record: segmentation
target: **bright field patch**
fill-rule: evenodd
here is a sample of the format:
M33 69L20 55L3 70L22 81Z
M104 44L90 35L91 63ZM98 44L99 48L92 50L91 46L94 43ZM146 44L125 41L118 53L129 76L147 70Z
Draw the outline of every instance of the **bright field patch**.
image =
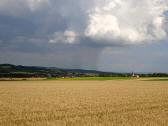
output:
M122 126L166 126L168 123L168 81L149 81L127 80L112 80L108 81L20 81L8 82L0 81L0 125L5 126Z

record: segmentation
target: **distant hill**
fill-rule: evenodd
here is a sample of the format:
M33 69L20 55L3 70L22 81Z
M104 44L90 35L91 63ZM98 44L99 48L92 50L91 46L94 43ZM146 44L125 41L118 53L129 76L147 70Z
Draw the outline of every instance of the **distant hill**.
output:
M103 73L99 71L90 70L74 69L64 69L53 67L46 67L30 66L15 65L11 64L0 64L0 73L10 73L14 72L17 73L21 72L30 73L55 73L59 72L57 73L64 72L72 72L87 73Z
M92 70L74 69L64 69L53 67L47 67L29 66L16 65L10 64L0 64L0 77L73 77L90 76L125 76L125 74L117 73L108 72L104 72Z
M72 72L87 73L112 73L110 72L103 72L94 70L90 70L76 69L64 69L53 67L46 67L30 66L15 65L11 64L0 64L0 73L16 72L24 72L33 73L42 72L46 73L44 72L48 73L49 71L49 73L52 72L50 73L55 72L53 73L58 72Z
M53 67L47 67L29 66L16 65L10 64L0 64L0 76L1 78L6 77L16 77L20 78L25 77L89 77L87 76L92 77L93 75L93 77L97 76L102 77L127 77L132 75L132 73L122 73L108 72L104 72L92 70L74 69L64 69ZM139 74L140 76L147 77L168 77L168 74L164 73L152 73L150 74Z

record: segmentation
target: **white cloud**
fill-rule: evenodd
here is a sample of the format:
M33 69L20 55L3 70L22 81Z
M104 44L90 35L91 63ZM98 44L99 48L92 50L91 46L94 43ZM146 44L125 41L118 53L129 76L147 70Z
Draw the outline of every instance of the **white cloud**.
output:
M118 41L123 42L127 44L134 44L147 42L160 40L165 38L166 36L166 32L164 28L165 17L164 12L168 10L168 0L139 0L141 1L133 0L99 0L98 2L97 0L95 7L89 11L89 18L88 25L85 31L85 35L97 41L103 42L105 41L109 43L113 43Z
M75 32L74 31L70 31L68 30L64 32L55 32L50 38L49 43L61 43L74 44L76 42L76 38L77 36Z
M35 11L35 10L43 7L47 5L48 3L49 5L49 1L47 0L27 0L29 7L31 10L31 11Z
M29 18L35 30L37 34L43 34L42 36L48 37L51 33L55 32L49 39L49 43L75 43L77 38L79 39L79 43L85 43L89 45L90 41L93 45L101 42L102 45L107 45L136 44L154 41L159 41L163 39L167 36L166 31L167 26L164 24L166 21L164 13L168 10L168 0L111 0L89 0L81 1L69 0L66 4L60 0L0 0L0 14L6 14L14 16L21 16L27 20ZM72 29L77 32L74 32L68 29ZM29 13L33 13L35 15L29 15ZM61 32L64 28L66 32ZM38 11L42 9L44 11ZM87 42L84 40L89 40ZM27 30L25 27L25 31ZM78 33L78 35L75 34Z
M39 10L43 8L44 8L49 5L49 0L0 0L0 12L5 13L7 14L16 16L24 14L24 12L30 11L33 12L37 10Z

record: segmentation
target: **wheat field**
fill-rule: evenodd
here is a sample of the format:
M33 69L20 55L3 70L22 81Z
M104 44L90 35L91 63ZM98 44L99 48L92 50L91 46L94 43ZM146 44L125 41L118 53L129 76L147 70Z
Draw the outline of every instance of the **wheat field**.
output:
M0 81L0 126L168 126L168 81L149 81L127 80L113 80L111 81Z

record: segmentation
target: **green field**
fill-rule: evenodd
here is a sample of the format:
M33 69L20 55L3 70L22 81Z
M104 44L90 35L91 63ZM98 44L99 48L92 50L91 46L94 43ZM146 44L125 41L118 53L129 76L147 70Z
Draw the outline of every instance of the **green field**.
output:
M140 78L126 77L76 77L72 78L68 77L66 78L0 78L0 81L57 81L55 80L60 81L89 81L87 80L93 81L97 81L95 80L100 81L115 80L132 80L147 81L168 81L168 78L166 77L144 77Z
M106 80L129 80L134 78L128 77L76 77L74 78L49 78L46 80L103 80L101 81Z
M153 78L149 77L151 78L147 77L138 78L128 77L77 77L73 78L48 78L44 80L61 80L66 81L67 80L68 81L73 80L71 81L75 80L73 81L77 80L81 80L86 81L88 80L93 81L91 80L95 81L95 80L99 81L114 80L132 80L147 81L168 81L168 78L162 77L151 77Z

